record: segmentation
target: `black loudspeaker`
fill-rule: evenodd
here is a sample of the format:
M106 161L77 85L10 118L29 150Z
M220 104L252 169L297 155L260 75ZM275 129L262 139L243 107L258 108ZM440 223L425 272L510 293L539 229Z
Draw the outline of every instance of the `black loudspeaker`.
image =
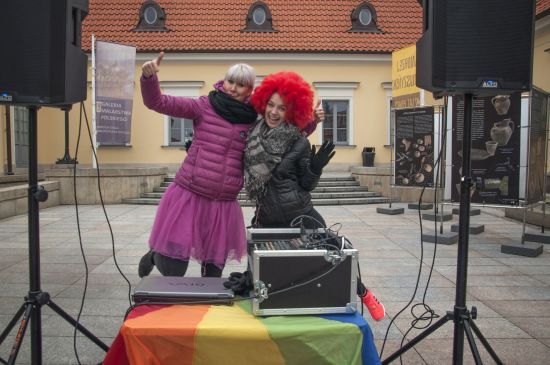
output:
M0 49L2 53L0 60L0 103L45 106L68 105L85 100L87 88L87 56L81 49L81 23L88 12L88 0L17 0L13 1L2 1L0 13Z
M435 96L469 93L476 95L491 94L504 92L530 90L532 83L532 71L535 0L423 0L423 34L417 43L417 70L416 83L419 88L434 92Z

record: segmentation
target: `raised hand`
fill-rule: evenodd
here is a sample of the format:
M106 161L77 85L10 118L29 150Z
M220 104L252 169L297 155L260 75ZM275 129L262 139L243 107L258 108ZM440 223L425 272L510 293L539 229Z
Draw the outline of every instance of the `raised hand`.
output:
M325 116L324 110L323 108L321 99L319 99L314 109L314 119L317 125L317 123L319 123L324 122Z
M334 148L334 144L330 140L326 140L315 154L315 148L316 147L312 146L312 154L310 158L310 167L311 171L318 175L320 175L324 166L326 166L335 154Z
M158 57L153 60L145 62L142 66L142 73L145 78L148 78L155 74L159 72L160 68L160 64L164 56L164 52L162 51L161 51L158 56Z

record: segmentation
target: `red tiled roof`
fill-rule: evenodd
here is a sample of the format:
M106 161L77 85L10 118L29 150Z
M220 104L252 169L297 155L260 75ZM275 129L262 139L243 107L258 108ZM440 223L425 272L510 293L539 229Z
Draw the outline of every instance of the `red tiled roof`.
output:
M370 4L375 8L379 33L347 32L351 27L351 13L363 0L264 0L272 13L273 27L279 32L241 32L245 28L248 9L255 0L158 0L157 3L165 10L167 32L133 32L139 20L139 10L144 0L89 0L89 13L83 24L83 49L90 51L92 33L98 39L136 46L139 52L155 52L161 50L177 52L279 52L344 53L388 53L414 43L421 36L422 10L417 0L369 0Z
M537 0L536 3L536 19L540 19L550 14L550 0Z

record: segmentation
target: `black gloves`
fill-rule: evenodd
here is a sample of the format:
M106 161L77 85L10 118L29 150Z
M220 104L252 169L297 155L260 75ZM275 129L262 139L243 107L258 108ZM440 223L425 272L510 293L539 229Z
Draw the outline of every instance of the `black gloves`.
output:
M228 289L232 289L235 294L240 295L246 294L253 289L252 279L251 275L249 271L242 272L244 273L236 272L232 272L229 277L227 281L223 283L224 287Z
M315 145L311 147L310 166L311 171L318 175L320 175L324 166L326 166L331 159L335 154L334 148L334 144L330 140L326 140L319 149L320 150L316 153Z
M189 149L192 143L192 139L189 139L185 141L184 146L186 152L190 150Z

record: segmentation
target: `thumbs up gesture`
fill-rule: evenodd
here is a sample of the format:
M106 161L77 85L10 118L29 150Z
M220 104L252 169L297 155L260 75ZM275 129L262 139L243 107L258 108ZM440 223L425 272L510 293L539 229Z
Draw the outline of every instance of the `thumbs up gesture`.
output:
M319 99L316 104L314 110L314 119L316 123L316 124L324 122L325 116L324 110L322 105L322 101Z
M155 59L145 62L142 66L142 73L145 78L148 78L155 74L159 72L160 68L160 64L164 56L164 52L162 50Z

